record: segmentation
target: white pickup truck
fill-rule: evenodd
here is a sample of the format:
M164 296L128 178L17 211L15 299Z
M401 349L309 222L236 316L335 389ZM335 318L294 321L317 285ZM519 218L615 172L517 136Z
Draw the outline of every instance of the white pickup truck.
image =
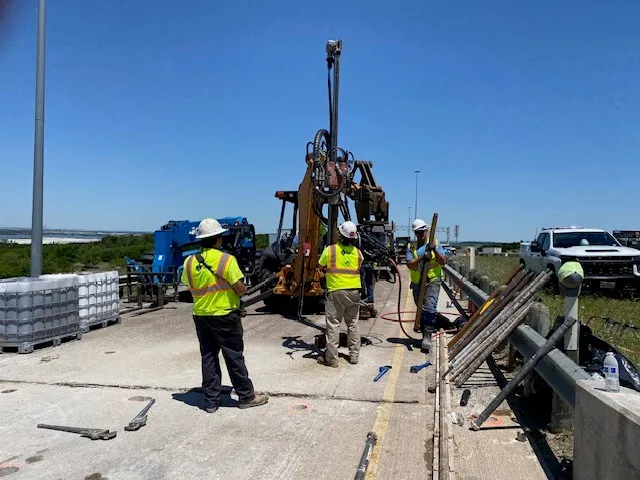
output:
M536 239L529 244L521 246L519 254L521 264L532 271L538 273L548 267L556 273L564 262L572 260L579 261L585 272L584 290L594 292L603 289L640 292L640 250L623 246L609 233L600 229L587 229L575 227L567 228L546 228L541 231Z

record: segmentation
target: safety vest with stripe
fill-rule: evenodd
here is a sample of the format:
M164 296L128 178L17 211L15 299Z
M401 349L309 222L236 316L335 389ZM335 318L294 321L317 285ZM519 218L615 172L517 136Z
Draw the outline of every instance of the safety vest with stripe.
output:
M431 258L429 261L430 269L427 275L428 280L430 281L436 278L441 278L443 274L442 266L437 263L436 257L434 252L431 252ZM421 262L418 269L414 270L410 270L410 275L411 283L416 284L420 284L421 280L422 270L425 265ZM418 258L416 244L412 242L411 246L411 250L414 259Z
M362 254L359 249L354 246L346 246L340 243L327 246L328 253L326 277L327 289L330 292L338 290L353 289L361 289L360 269L362 264L363 258Z
M231 285L226 279L233 257L216 249L208 249L201 253L203 258L215 275L204 265L199 262L195 255L190 255L185 261L182 276L182 282L187 286L193 297L193 314L200 316L218 316L225 315L240 308L240 297L236 294Z

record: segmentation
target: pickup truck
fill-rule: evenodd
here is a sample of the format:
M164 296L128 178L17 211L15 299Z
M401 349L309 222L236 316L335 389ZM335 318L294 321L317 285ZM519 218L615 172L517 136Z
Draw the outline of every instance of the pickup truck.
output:
M571 228L548 228L541 231L535 240L527 246L523 245L519 251L520 263L533 272L538 273L548 267L555 273L565 261L578 261L582 265L585 275L583 291L593 292L607 290L640 292L640 250L623 246L609 233L600 229ZM553 278L554 286L557 286L557 279Z

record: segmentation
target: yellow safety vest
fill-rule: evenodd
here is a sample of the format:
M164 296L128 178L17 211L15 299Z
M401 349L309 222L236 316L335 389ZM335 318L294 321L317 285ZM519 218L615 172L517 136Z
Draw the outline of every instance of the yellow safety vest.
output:
M429 262L431 268L428 272L428 280L430 281L436 278L441 278L443 274L442 266L436 262L435 252L431 252L431 258ZM417 270L410 270L410 275L411 283L416 284L420 284L421 280L422 268L421 264ZM416 243L411 243L411 249L414 259L418 258Z
M234 257L215 249L205 249L201 254L206 263L216 275L198 261L195 255L191 255L185 260L182 276L182 281L189 289L193 297L193 314L200 316L222 316L240 308L240 298L232 288L232 283L236 283L243 276Z
M354 246L345 246L339 243L326 247L328 256L327 261L327 270L326 274L327 288L329 292L347 289L361 289L360 269L363 259L362 253Z

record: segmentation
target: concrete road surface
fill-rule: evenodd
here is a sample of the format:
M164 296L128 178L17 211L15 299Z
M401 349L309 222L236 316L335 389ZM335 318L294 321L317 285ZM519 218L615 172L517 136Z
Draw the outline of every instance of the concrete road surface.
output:
M124 315L121 324L91 331L81 339L22 355L7 353L0 355L0 475L12 479L116 480L159 479L348 479L354 477L368 431L374 430L380 439L371 460L368 478L391 479L429 479L431 467L432 397L425 391L434 368L429 367L414 375L408 368L429 358L406 342L398 324L379 318L361 321L360 328L365 340L358 366L342 360L338 370L317 365L314 341L324 316L310 315L305 323L252 308L244 319L247 367L257 390L270 394L268 405L245 410L237 409L235 393L225 396L224 407L210 415L199 408L204 398L196 389L201 385L200 357L189 304L169 304L165 309L136 317ZM79 426L117 430L116 439L93 441L74 434L35 428L38 423ZM382 314L397 310L398 284L378 283L375 305ZM131 433L123 429L150 398L156 398L145 427ZM394 367L377 383L372 382L381 364ZM415 310L405 287L401 303L402 310ZM408 276L405 270L402 276L406 287ZM231 385L225 371L224 385Z

